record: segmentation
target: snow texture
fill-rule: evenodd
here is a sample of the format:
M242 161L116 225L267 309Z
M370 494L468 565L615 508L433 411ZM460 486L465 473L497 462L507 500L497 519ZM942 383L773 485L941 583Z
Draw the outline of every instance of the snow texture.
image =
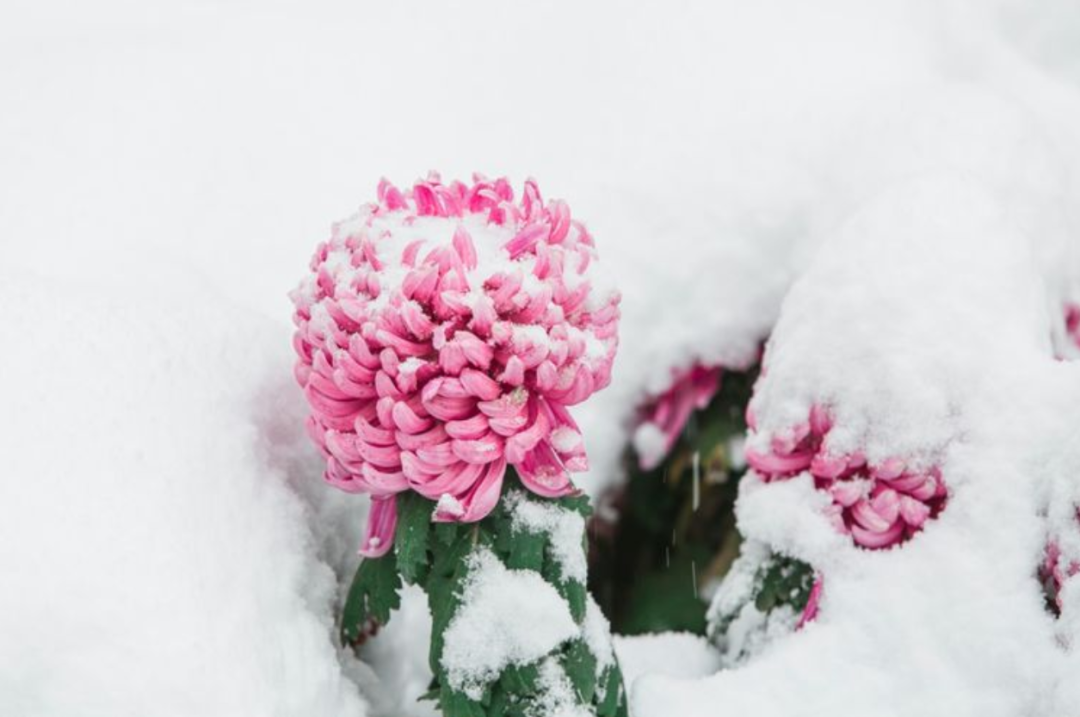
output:
M553 587L534 571L507 569L489 549L479 549L469 556L469 571L461 597L461 606L446 629L441 663L446 672L451 687L475 700L480 699L487 684L498 678L501 672L510 665L520 666L536 662L566 641L577 636L580 630L571 615L569 606Z
M593 711L580 704L576 691L568 675L556 659L547 657L540 665L538 682L542 698L528 709L528 717L592 717Z
M615 649L624 678L628 685L633 684L637 678L646 675L657 675L676 676L687 679L702 678L713 674L722 667L720 655L705 638L690 633L668 632L668 633L615 637Z
M1052 360L1066 345L1061 304L1080 297L1077 199L1080 189L1080 10L1065 0L744 2L507 4L486 0L466 7L408 2L360 8L337 2L46 3L13 0L0 9L0 331L3 353L0 389L0 714L76 717L100 715L427 715L423 600L411 593L389 627L362 650L369 667L336 650L332 617L356 558L366 501L322 486L318 458L303 438L301 394L292 384L288 290L333 219L371 198L381 174L403 184L426 173L537 176L548 197L565 197L587 224L623 294L620 352L611 386L575 410L593 466L581 485L596 494L617 482L637 399L664 390L673 370L701 362L746 366L776 324L757 407L764 436L802 418L815 400L838 412L837 442L940 466L953 494L944 514L898 551L860 552L821 519L823 500L805 477L765 486L747 480L739 502L740 528L753 538L809 561L828 575L818 620L742 667L708 676L720 662L667 636L619 641L636 717L710 715L1072 715L1080 706L1080 633L1080 582L1066 585L1060 621L1046 614L1034 575L1047 535L1074 531L1070 504L1080 500L1080 362Z
M144 713L167 715L296 714L363 715L366 709L355 684L344 675L331 637L335 576L317 556L302 504L285 485L302 449L291 423L303 416L294 392L281 390L292 359L260 316L235 306L215 292L178 290L185 280L160 266L154 276L166 289L136 283L111 286L50 283L30 272L16 272L0 271L0 342L8 348L0 378L5 420L0 436L3 480L0 484L0 558L7 588L0 592L0 713L12 715L112 715Z
M584 544L585 520L579 512L530 498L519 491L506 496L511 510L512 529L517 532L528 532L547 535L552 556L559 566L559 580L564 581L574 581L585 584L587 576L587 562Z

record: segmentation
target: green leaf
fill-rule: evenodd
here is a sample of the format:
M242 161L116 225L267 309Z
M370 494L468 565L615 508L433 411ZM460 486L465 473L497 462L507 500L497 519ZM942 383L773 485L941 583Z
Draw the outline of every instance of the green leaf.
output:
M452 545L457 538L461 524L450 522L446 523L434 523L434 533L437 543L446 546Z
M559 594L569 605L571 616L576 623L581 624L585 616L587 601L587 590L584 584L573 580L563 581L549 577L545 574L545 579L554 584Z
M398 521L395 537L395 547L400 575L409 584L423 583L430 565L428 553L432 528L431 518L434 506L433 502L416 493L407 492L398 496Z
M488 717L482 704L471 699L462 693L454 691L444 686L440 698L440 706L444 717Z
M505 717L510 701L510 697L506 690L502 689L500 685L496 685L490 700L485 706L488 717Z
M429 657L429 663L434 674L443 679L442 668L440 662L444 644L444 634L460 605L461 591L468 572L467 557L474 547L473 536L478 535L479 525L468 531L463 530L458 532L455 542L448 547L435 551L435 557L427 583L429 606L432 616L432 633Z
M565 671L580 697L582 702L586 704L591 703L596 692L596 659L592 654L583 640L578 639L570 643L563 657L562 662Z
M558 499L556 501L561 507L576 511L586 518L590 517L593 511L587 495L583 494L575 496L571 496Z
M597 717L626 717L628 712L627 702L625 695L621 671L617 662L605 671L601 678L604 684L604 694L603 699L597 707Z
M531 570L539 573L543 569L548 536L543 533L536 533L529 531L516 531L508 539L509 544L505 562L508 568L519 570Z
M424 701L438 701L441 693L441 689L437 681L433 680L428 690L417 698L417 702Z
M523 666L511 665L504 670L500 679L500 685L506 692L520 697L535 694L538 688L539 672L538 663L531 663Z
M395 556L392 551L381 557L374 559L368 558L361 561L347 595L342 614L341 631L343 642L352 643L358 639L366 623L371 619L382 626L388 623L391 611L400 608L400 595L401 581L398 574Z

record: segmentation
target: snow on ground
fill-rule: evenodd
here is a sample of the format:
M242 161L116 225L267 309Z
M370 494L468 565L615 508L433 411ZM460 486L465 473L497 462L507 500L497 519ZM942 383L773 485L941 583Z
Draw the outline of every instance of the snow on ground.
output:
M761 411L766 427L781 425L821 396L836 401L853 436L877 450L936 456L956 492L944 515L901 551L858 553L823 530L799 481L744 494L739 517L756 536L821 561L832 571L819 622L745 667L711 676L708 660L684 669L633 668L635 714L898 714L1069 714L1078 702L1075 654L1059 651L1055 639L1078 639L1077 608L1052 625L1030 578L1046 529L1034 516L1076 491L1078 364L1052 362L1048 335L1063 332L1055 302L1080 295L1076 233L1080 160L1080 15L1069 2L770 2L475 4L465 7L405 2L359 9L347 3L197 2L174 6L113 0L89 5L7 2L0 11L0 331L5 349L0 376L0 567L0 714L350 715L379 714L425 713L412 700L426 687L422 602L416 595L364 653L370 667L339 655L333 639L334 580L354 569L364 501L325 490L301 427L302 404L291 382L287 295L332 221L371 197L382 174L401 184L426 173L536 176L547 196L565 198L589 227L624 293L622 343L612 386L577 410L593 463L584 485L596 493L615 482L635 398L695 359L746 364L784 310Z
M14 273L4 266L0 283L0 340L6 348L0 390L4 398L4 429L0 434L3 480L0 484L0 561L5 577L0 599L0 713L15 715L219 715L366 714L357 686L343 675L331 640L334 575L318 560L303 506L286 487L290 439L279 434L273 409L285 408L295 419L298 401L275 402L266 392L289 365L261 317L234 306L214 291L203 297L180 287L187 278L161 267L153 278L168 283L122 282L110 287L83 281L55 282L33 272Z

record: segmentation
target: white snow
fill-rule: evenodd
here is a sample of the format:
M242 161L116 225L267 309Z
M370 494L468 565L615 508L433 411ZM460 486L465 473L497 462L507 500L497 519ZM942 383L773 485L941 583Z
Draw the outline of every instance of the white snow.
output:
M24 715L363 715L397 715L430 713L413 701L427 681L423 602L415 595L363 652L375 671L335 650L334 605L355 566L366 501L326 489L302 428L303 404L291 380L287 297L330 221L371 198L382 174L404 186L434 167L448 179L480 172L537 178L546 197L565 197L596 239L604 270L623 292L620 350L611 387L575 409L593 468L580 484L595 494L616 483L636 401L694 361L748 364L780 316L758 414L768 434L823 399L839 411L838 443L940 464L953 492L947 511L906 547L885 553L858 552L828 529L806 479L742 490L739 526L754 538L812 561L829 574L819 620L743 667L714 674L719 657L682 662L668 635L619 642L637 715L1071 715L1080 703L1080 652L1059 647L1080 640L1080 588L1069 586L1057 624L1045 613L1034 574L1047 533L1070 534L1069 501L1080 499L1080 362L1053 362L1050 336L1062 337L1061 301L1080 296L1077 199L1080 162L1080 12L1062 0L822 2L552 3L528 9L487 0L466 7L404 3L358 8L339 2L45 3L11 0L0 11L0 396L0 713Z
M701 636L688 633L670 632L666 633L616 637L615 649L626 684L631 685L640 677L647 675L677 676L688 679L701 678L714 674L721 666L720 654Z
M318 557L303 505L286 485L290 479L317 475L317 467L293 425L303 417L302 404L288 386L291 359L274 325L207 288L184 288L185 277L162 266L151 277L62 284L5 266L0 272L0 343L7 348L0 380L4 420L0 438L0 561L5 577L0 602L0 712L13 715L230 714L365 715L367 710L355 684L344 675L332 640L335 576Z
M575 688L561 665L554 658L547 658L541 663L539 678L540 692L543 697L537 704L531 706L527 714L531 717L592 717L593 712L583 705L578 704Z
M439 513L454 516L459 516L464 515L465 511L464 507L452 494L444 493L440 495L436 508Z
M609 622L593 598L588 595L585 617L581 627L581 633L589 650L596 659L596 673L598 677L613 663L615 657Z
M559 580L585 583L587 576L587 563L584 545L585 521L580 513L551 504L529 499L520 492L507 494L507 504L511 511L512 530L546 534L553 556L560 566Z
M498 678L502 670L511 665L524 665L538 661L564 642L576 636L579 630L570 613L569 606L552 586L534 571L507 569L489 549L479 549L469 556L469 572L461 599L461 607L446 629L441 663L445 670L451 687L479 700L486 684Z

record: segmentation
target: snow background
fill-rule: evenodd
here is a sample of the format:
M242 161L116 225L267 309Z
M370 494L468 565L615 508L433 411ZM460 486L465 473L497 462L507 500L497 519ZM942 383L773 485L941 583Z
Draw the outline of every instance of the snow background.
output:
M1041 548L1047 504L1078 495L1080 388L1077 365L1048 360L1062 298L1080 295L1076 233L1080 163L1080 6L1070 2L802 2L358 4L321 2L45 3L5 0L0 15L0 715L399 715L425 687L424 615L415 595L359 663L333 646L334 572L349 573L363 520L361 501L325 489L302 429L303 401L292 383L288 298L328 225L371 197L381 175L404 185L434 168L448 178L474 172L538 178L544 196L566 198L597 239L603 262L619 274L624 296L622 343L612 386L578 410L594 468L582 483L596 493L614 481L634 401L696 358L738 365L751 361L783 309L786 349L771 377L762 420L779 428L821 394L843 403L855 435L888 450L943 456L958 494L945 519L905 550L883 556L845 551L817 522L799 481L742 498L743 529L828 564L835 574L818 624L741 670L707 677L717 663L681 638L620 641L638 716L720 714L1066 715L1080 713L1079 655L1056 646L1080 631L1080 593L1058 626L1043 613L1029 572Z

